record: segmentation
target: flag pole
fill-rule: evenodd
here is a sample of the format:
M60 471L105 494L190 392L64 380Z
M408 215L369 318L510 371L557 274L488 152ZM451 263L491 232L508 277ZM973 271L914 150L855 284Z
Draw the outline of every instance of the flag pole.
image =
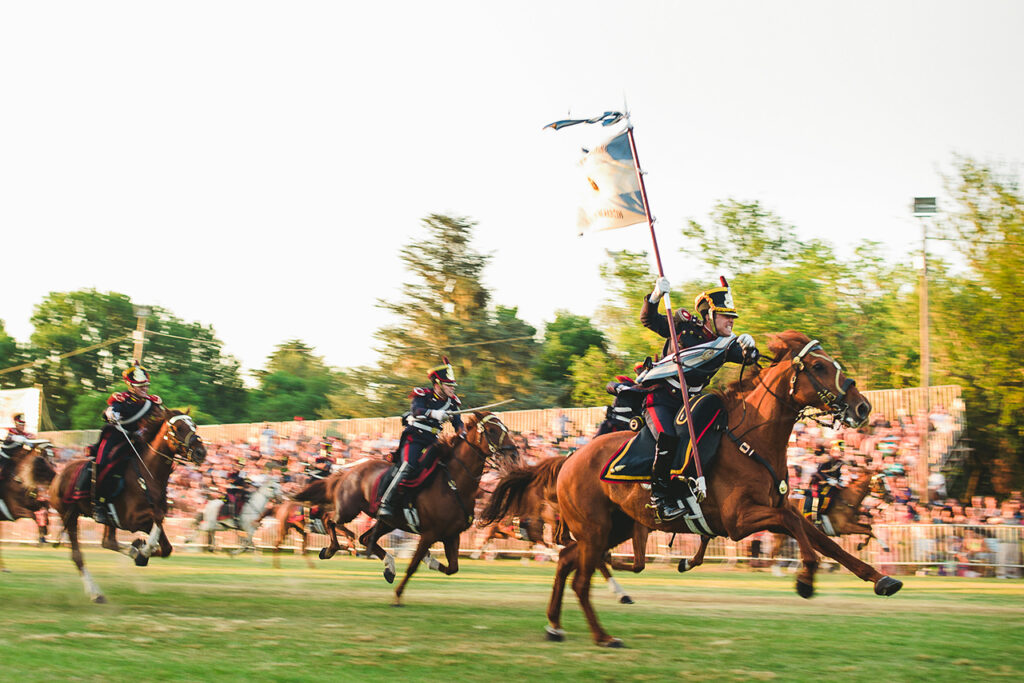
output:
M669 293L664 293L666 314L672 347L677 366L677 371L685 417L690 439L690 449L693 455L697 477L695 494L699 502L706 498L706 485L702 469L688 394L688 389L679 355L680 351L671 305ZM637 153L632 124L627 115L627 133L639 185L645 213L649 227L655 257L660 279L665 277L654 225L654 221L648 203L643 175Z

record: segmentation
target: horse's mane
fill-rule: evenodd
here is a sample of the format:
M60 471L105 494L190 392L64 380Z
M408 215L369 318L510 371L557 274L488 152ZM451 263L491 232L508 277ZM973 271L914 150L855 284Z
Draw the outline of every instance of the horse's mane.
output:
M160 417L158 418L155 413L147 419L142 427L141 432L142 439L147 443L151 441L156 437L163 425L168 420L174 416L187 414L185 412L178 410L160 407L161 412L159 413Z
M768 348L774 355L767 368L773 367L807 344L810 340L805 334L792 330L787 330L769 336ZM728 384L725 388L718 392L727 405L740 401L759 384L758 380L763 369L758 363L743 369L739 378Z

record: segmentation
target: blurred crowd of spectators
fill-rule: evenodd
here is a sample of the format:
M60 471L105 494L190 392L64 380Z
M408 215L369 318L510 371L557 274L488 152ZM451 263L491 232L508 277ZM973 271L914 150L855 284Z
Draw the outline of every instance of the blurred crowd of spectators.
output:
M1022 524L1022 501L1020 491L1001 501L991 496L975 496L967 502L947 497L943 477L933 466L927 497L916 495L910 484L919 465L921 433L925 420L922 415L913 420L903 415L892 421L877 415L867 427L833 429L811 421L798 422L790 439L788 453L790 488L803 489L820 462L836 456L844 461L843 481L854 479L861 468L885 472L895 500L890 505L870 498L865 502L877 523ZM188 515L202 509L208 499L221 493L228 470L238 465L246 475L271 474L280 478L286 493L294 492L309 482L307 467L327 444L334 469L364 458L385 458L397 448L397 438L376 434L333 436L322 439L307 436L300 421L289 433L279 434L267 424L259 434L245 441L207 443L208 458L200 467L179 467L174 470L168 491L173 514ZM565 455L589 442L598 425L576 424L561 411L555 412L548 426L513 435L526 465L547 457ZM934 409L929 419L933 437L959 429L950 413L941 406ZM84 454L84 449L58 449L62 460ZM483 483L486 490L496 474L488 471Z

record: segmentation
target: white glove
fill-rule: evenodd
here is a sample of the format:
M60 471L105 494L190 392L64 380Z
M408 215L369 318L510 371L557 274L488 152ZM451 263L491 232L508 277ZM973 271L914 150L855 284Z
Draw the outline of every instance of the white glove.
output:
M433 410L428 410L425 415L429 418L435 419L439 422L444 422L447 417L447 412L439 409Z
M839 484L838 480L834 478L828 478L825 482L833 486L838 486Z
M120 416L118 412L114 410L113 406L109 406L104 412L103 416L108 423L115 424L120 424Z
M649 301L652 303L658 303L665 294L669 293L670 289L670 284L666 277L661 277L656 281L654 289L649 297Z
M737 338L737 342L746 353L748 351L756 346L755 341L750 334L744 333Z

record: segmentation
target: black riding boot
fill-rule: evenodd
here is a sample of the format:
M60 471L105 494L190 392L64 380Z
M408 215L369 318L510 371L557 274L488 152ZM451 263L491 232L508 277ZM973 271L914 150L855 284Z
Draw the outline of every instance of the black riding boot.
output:
M393 518L401 508L404 502L401 487L401 483L408 478L412 469L409 463L403 463L396 474L394 478L382 497L381 502L378 509L377 518L382 519Z
M110 516L107 499L108 491L101 491L101 482L95 482L93 486L92 497L92 517L97 524L104 525L113 525L113 521ZM105 482L103 482L102 489L109 489Z
M652 469L651 494L651 502L648 506L654 509L657 519L661 521L671 521L683 515L687 509L678 506L678 501L671 495L670 486L670 477L672 464L679 441L677 436L663 433L658 436L655 458Z

